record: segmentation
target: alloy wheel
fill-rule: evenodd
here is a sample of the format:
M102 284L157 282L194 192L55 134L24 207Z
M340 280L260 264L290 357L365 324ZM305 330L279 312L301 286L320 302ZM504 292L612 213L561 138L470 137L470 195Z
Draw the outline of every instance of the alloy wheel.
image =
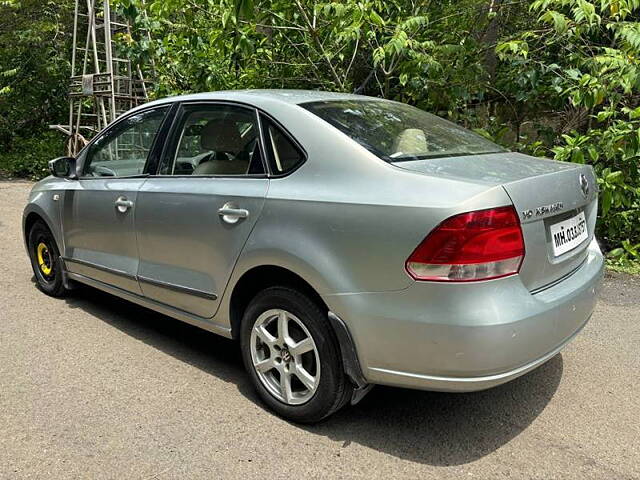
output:
M318 388L320 377L320 361L317 347L309 331L298 317L283 309L271 309L261 314L256 320L251 332L250 346L252 363L256 373L261 382L270 393L279 400L290 405L299 405L307 402L312 398Z

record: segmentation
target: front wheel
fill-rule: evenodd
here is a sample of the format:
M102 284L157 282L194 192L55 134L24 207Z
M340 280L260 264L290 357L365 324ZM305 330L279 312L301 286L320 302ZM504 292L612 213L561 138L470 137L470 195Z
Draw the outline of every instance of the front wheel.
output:
M63 283L63 276L60 255L55 239L47 226L40 220L35 222L28 234L28 246L31 263L39 289L50 296L57 297L63 296L67 291Z
M296 422L311 423L319 421L333 413L345 404L352 392L352 388L343 371L339 346L324 311L306 295L287 287L270 287L259 293L251 302L246 310L242 320L240 336L243 360L255 387L263 401L280 416Z

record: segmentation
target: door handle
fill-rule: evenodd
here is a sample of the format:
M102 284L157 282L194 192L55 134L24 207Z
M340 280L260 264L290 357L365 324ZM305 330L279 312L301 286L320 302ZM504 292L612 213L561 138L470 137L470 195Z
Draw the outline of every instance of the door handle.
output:
M134 202L129 200L126 197L122 196L116 199L115 203L116 207L119 212L124 213L130 208L134 207Z
M241 219L247 218L249 215L249 211L245 209L238 208L234 203L230 202L224 205L218 210L218 214L221 216L223 221L230 224L235 224Z

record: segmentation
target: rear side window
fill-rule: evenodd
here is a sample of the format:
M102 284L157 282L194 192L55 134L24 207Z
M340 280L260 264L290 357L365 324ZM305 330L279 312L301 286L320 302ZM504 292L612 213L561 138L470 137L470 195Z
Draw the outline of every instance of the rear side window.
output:
M264 132L266 148L268 152L269 161L272 172L277 175L287 173L297 168L305 159L304 154L282 129L269 119L262 115L261 120Z

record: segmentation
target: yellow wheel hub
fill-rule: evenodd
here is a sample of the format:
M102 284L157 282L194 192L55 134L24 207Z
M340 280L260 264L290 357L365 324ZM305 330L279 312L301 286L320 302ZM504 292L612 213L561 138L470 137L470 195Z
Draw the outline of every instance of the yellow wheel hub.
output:
M52 273L52 265L51 256L48 249L47 245L42 242L37 245L37 259L39 267L42 273L47 276Z

